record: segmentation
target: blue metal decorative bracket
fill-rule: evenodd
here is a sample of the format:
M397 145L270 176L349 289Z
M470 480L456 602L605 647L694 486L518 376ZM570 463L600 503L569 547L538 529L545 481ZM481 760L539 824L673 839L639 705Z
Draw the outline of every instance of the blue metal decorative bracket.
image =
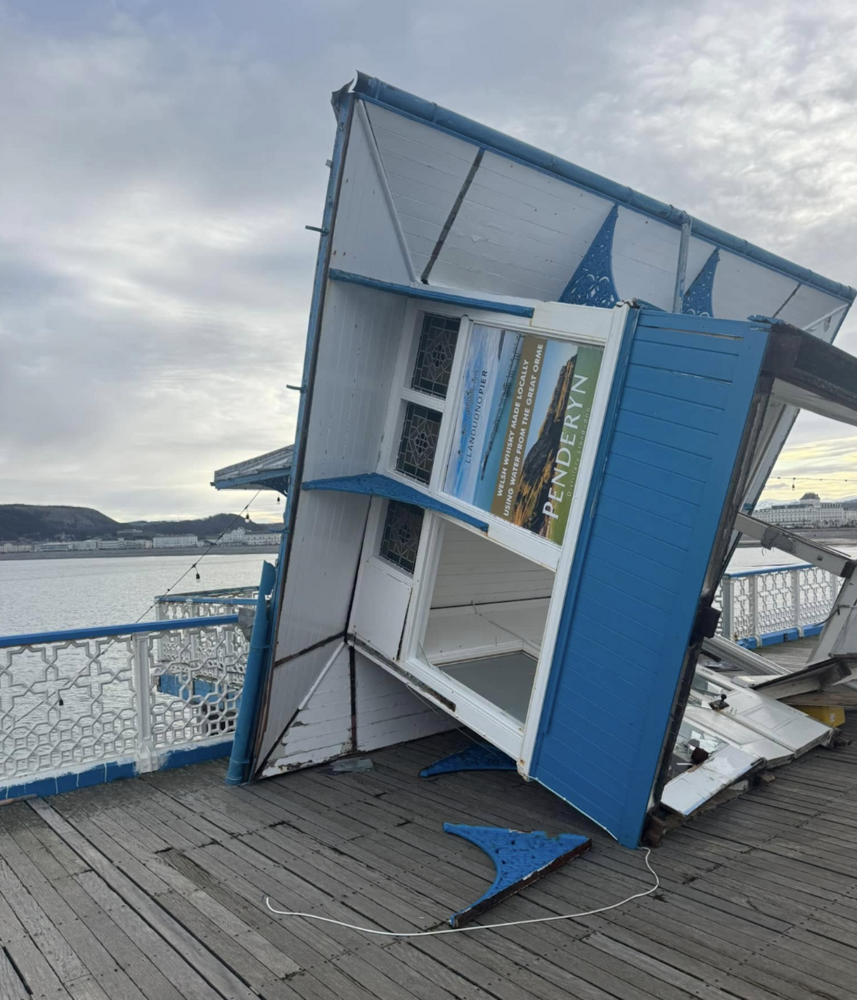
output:
M421 777L431 777L436 775L467 770L493 770L516 771L516 764L511 758L494 747L483 743L472 743L463 751L449 755L436 761L419 772Z
M696 315L702 317L713 317L712 297L713 286L717 264L719 260L719 249L715 248L690 286L683 297L682 310L684 314Z
M615 306L619 300L613 277L612 266L613 239L618 213L618 206L614 205L559 299L562 303L586 305L608 308Z
M326 490L384 497L443 513L460 521L487 532L489 524L440 501L430 495L392 478L378 473L366 474L309 481L303 483L301 489L306 490Z
M507 898L591 848L590 838L565 833L551 838L540 830L528 833L494 827L479 827L444 823L444 831L462 837L482 849L493 860L497 876L488 891L468 907L452 915L449 922L452 927L460 927L499 902Z

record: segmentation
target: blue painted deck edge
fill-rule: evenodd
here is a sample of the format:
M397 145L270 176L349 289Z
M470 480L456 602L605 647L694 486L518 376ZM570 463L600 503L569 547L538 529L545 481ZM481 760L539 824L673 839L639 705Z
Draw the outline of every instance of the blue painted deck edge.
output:
M140 776L137 765L133 760L122 760L97 764L81 770L42 778L35 776L27 780L0 787L0 803L18 798L31 796L46 797L114 781ZM231 753L232 738L222 741L168 751L163 756L158 770L172 769L223 757Z
M202 745L176 749L166 752L158 770L166 770L178 768L210 760L223 758L230 755L233 745L233 738Z
M506 158L515 160L575 185L594 192L634 210L679 227L685 214L679 209L650 197L508 135L358 71L354 93L364 100L461 138L466 139ZM820 275L694 217L690 216L693 236L721 247L849 303L857 297L856 289Z
M765 646L774 645L797 640L801 638L819 635L823 631L825 622L815 624L764 633L757 637L753 636L745 637L736 640L737 644L747 649L754 649Z
M402 296L470 308L528 318L532 318L534 314L533 307L484 299L445 292L436 287L419 287L388 282L353 273L331 268L328 275L331 280L359 285Z

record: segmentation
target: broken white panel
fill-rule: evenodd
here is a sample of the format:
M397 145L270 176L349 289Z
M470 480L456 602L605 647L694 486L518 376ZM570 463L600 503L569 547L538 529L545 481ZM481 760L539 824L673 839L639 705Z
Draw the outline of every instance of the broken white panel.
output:
M703 640L702 653L699 662L707 666L705 654L721 662L709 664L712 670L734 669L739 669L755 675L778 675L790 673L789 669L768 657L763 657L731 640L719 635Z
M712 674L703 667L697 667L694 683L694 692L702 696L702 708L710 711L720 719L729 718L755 733L772 741L788 750L794 757L799 756L816 746L828 744L833 736L833 730L799 710L770 697L749 689L741 688L724 678ZM714 709L707 707L711 701L717 702L721 693L725 694L725 707Z
M756 732L739 721L707 708L688 705L683 716L683 720L714 734L734 748L740 749L760 760L766 761L769 766L777 766L791 761L794 757L793 752L778 742Z
M674 778L665 785L661 798L662 805L684 816L689 816L715 795L748 773L761 760L758 756L732 746L725 746L701 764Z
M344 643L339 643L279 743L272 752L261 776L268 777L327 761L351 752L352 728L352 711L349 651Z

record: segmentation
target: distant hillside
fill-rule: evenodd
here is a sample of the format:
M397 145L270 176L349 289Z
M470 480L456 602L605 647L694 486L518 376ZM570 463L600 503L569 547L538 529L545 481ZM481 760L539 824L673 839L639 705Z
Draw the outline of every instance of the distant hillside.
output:
M243 526L247 530L267 530L270 526L247 521L235 514L223 513L204 518L173 521L137 521L130 523L119 522L94 509L80 507L9 504L0 506L0 542L32 542L62 539L69 540L115 536L118 531L125 528L139 528L144 535L193 534L201 537L216 536L231 527Z
M98 511L90 508L66 506L42 506L18 504L0 505L0 541L32 541L51 540L65 534L69 539L80 539L101 535L114 534L122 525Z

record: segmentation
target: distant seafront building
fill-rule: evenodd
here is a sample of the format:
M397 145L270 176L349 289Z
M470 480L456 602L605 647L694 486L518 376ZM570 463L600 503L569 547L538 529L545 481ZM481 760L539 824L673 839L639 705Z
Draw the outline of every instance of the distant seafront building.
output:
M169 548L173 548L196 547L199 543L197 535L193 534L186 534L182 535L177 535L155 536L152 541L152 547L156 549Z
M33 545L30 543L18 543L6 542L4 543L0 543L0 553L4 554L8 554L25 552L29 552L33 551Z
M774 506L756 511L756 517L768 523L783 527L802 528L840 527L857 524L857 510L847 509L840 503L833 501L821 501L817 493L805 493L797 503Z
M218 544L225 546L235 545L250 546L278 546L282 537L280 531L258 532L249 532L240 527L224 533L221 537Z

